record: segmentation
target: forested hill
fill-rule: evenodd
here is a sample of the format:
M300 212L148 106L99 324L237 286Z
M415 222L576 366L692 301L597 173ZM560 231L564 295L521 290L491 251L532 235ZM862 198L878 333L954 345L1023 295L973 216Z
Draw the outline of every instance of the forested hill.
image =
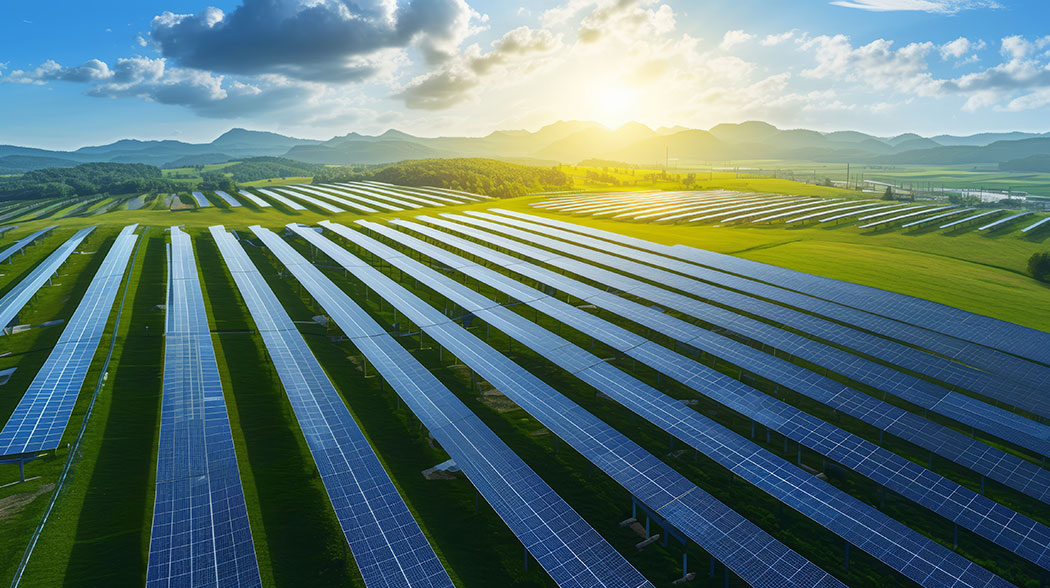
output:
M529 166L482 158L455 158L405 161L385 166L326 167L314 174L314 183L372 180L407 186L434 186L504 198L517 197L533 192L564 190L572 188L572 180L564 173L554 168Z
M50 168L31 171L21 176L0 179L0 199L62 198L77 195L84 196L103 193L118 194L157 191L174 191L183 188L182 183L162 177L161 169L154 166L142 164L105 163L88 163L69 168Z

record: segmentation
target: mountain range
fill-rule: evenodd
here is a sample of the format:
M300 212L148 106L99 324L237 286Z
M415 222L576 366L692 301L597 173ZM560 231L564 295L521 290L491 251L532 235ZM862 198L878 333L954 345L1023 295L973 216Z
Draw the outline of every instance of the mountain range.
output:
M985 133L967 136L940 135L926 138L912 132L885 138L854 131L821 132L804 129L780 129L767 123L754 121L737 124L720 124L706 131L679 127L653 129L632 121L614 130L590 121L559 121L533 132L521 130L497 131L483 137L419 137L393 129L376 136L353 132L324 141L290 137L270 132L233 128L209 143L190 143L172 140L150 141L126 139L105 145L84 147L73 151L56 151L0 144L0 174L24 173L33 169L70 166L88 162L144 163L169 168L226 162L255 156L280 156L315 164L379 164L411 159L463 157L486 157L533 164L576 163L590 158L637 164L663 164L670 159L685 165L737 160L770 159L840 163L953 165L968 164L996 164L1050 153L1050 133Z

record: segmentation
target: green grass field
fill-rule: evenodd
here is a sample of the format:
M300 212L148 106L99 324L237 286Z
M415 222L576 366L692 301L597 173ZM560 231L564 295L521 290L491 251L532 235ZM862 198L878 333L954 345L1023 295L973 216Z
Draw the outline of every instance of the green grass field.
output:
M126 224L139 223L140 244L100 346L60 448L26 465L27 482L0 488L0 581L8 583L43 512L99 381L101 386L70 474L27 567L21 586L141 586L148 554L160 408L166 266L164 228L181 224L193 237L264 586L358 586L362 584L298 424L245 306L206 229L218 223L243 235L252 223L276 229L290 222L313 224L326 217L350 225L357 219L387 220L395 214L356 215L253 207L228 208L215 198L212 208L168 211L160 196L141 209L63 217L75 204L7 221L19 227L0 238L0 248L45 225L60 224L59 230L0 268L0 296L80 226L99 226L75 255L20 315L20 322L35 324L71 315L117 231ZM555 216L663 243L680 243L913 295L1050 331L1050 289L1024 274L1031 253L1050 249L1046 231L1025 238L1018 233L860 231L852 227L714 226L661 225ZM374 374L352 343L332 338L338 331L307 322L323 312L264 250L248 246L247 251L294 320L373 446L458 586L553 586L533 559L526 572L521 545L483 500L477 509L474 488L464 479L426 481L419 472L447 459L396 396ZM873 558L854 549L849 572L843 568L843 541L739 479L713 461L668 445L668 436L500 332L475 324L472 331L773 535L852 586L905 586L910 584ZM680 576L683 547L675 541L636 552L637 536L617 524L631 513L630 496L616 482L594 468L520 408L477 395L467 370L426 338L404 336L402 343L647 577L662 586ZM749 420L599 344L595 353L673 397L697 402L697 410L777 454L794 461L798 447L777 434L755 433ZM5 337L0 368L19 367L10 382L0 388L0 415L9 415L61 332L61 324ZM957 551L1019 585L1038 586L1036 567L970 533L962 531ZM891 493L882 510L951 548L952 524ZM341 270L325 269L329 277L382 324L414 328ZM785 401L875 442L879 431L792 393ZM868 480L833 465L826 469L832 484L874 506L881 501ZM1048 525L1050 508L990 482L986 494ZM546 215L529 205L543 197L526 197L436 209L419 209L418 214L499 208ZM692 569L701 573L691 586L722 586L721 570L707 578L708 556L694 544L685 548ZM585 348L589 338L519 306L510 307ZM934 470L973 489L981 483L974 473L938 458ZM905 441L887 439L881 444L923 465L928 454ZM401 283L440 309L445 299L421 285L405 279ZM737 368L708 356L703 362L736 378ZM0 485L17 480L17 467L0 467ZM603 312L600 316L649 337L643 328ZM738 179L742 182L768 182L785 190L801 186L782 180ZM803 463L822 469L821 456L806 449ZM107 374L100 369L115 337L114 353ZM749 380L757 389L773 393L772 383ZM480 292L496 298L494 289L478 284ZM312 248L292 241L308 257ZM398 271L384 267L388 276L399 280ZM1027 459L1037 460L1025 452L1005 447Z

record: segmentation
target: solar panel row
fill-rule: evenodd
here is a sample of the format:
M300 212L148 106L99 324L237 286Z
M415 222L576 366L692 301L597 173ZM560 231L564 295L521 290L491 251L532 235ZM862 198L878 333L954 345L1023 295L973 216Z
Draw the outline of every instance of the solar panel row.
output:
M521 214L495 209L506 217L468 211L471 216L497 221L564 241L624 257L633 262L616 266L623 269L638 268L648 278L735 308L746 309L752 313L919 373L1038 413L1050 411L1041 400L1038 389L1050 376L1050 369L1010 355L886 318L753 280L705 268L673 258L629 247L536 222L520 220ZM715 286L728 288L780 303L776 305L728 292L665 272L654 271L634 261L698 278ZM925 353L887 339L896 339L932 350L946 357ZM571 251L578 256L588 255L587 250L574 246ZM789 305L816 315L812 316L794 311L781 305ZM558 246L558 241L543 241L544 246ZM977 367L998 377L965 366L961 364ZM842 326L825 319L833 319L849 326ZM863 331L871 331L886 338L877 337ZM606 260L616 260L609 256L601 256Z
M213 192L231 207L242 207L241 203L234 198L226 192L220 190L216 190Z
M260 207L271 207L271 204L256 195L249 192L245 190L241 190L237 193L244 197L250 202Z
M750 583L801 586L840 585L830 576L732 511L629 439L604 423L480 340L370 265L306 227L289 226L294 232L325 253L380 295L468 366L622 485L636 497ZM580 370L601 362L585 352L563 346L550 350Z
M573 326L588 335L617 347L624 354L669 376L724 405L848 467L881 485L995 542L1044 567L1050 564L1044 541L1050 541L1050 529L885 449L818 419L729 377L627 331L619 330L610 340L609 333L617 328L593 317L582 325L579 319ZM486 283L497 285L496 278L488 275ZM561 306L549 300L547 308ZM594 303L595 297L586 297L585 301ZM515 272L521 263L510 266ZM534 294L524 300L537 299ZM554 353L564 353L559 347Z
M210 231L250 312L278 373L339 521L366 585L373 587L417 586L422 587L454 586L369 443L295 325L263 278L236 240L220 226L213 226Z
M680 245L668 246L585 226L532 215L525 215L529 220L573 230L681 259L712 268L752 278L896 320L1050 365L1050 335L1040 331L921 299L861 285L804 273L742 258ZM500 211L507 215L521 215L510 211ZM955 222L960 223L970 221L971 217ZM992 211L981 215L993 214L998 211Z
M306 207L299 203L290 199L283 195L271 190L257 188L256 190L260 193L268 197L289 208L289 209L299 211L306 210Z
M453 198L448 195L442 195L431 193L415 187L403 186L398 186L369 181L367 182L352 182L336 183L335 186L342 186L352 188L361 185L390 190L395 190L399 193L407 194L424 197L429 200L434 200L441 201L452 204L460 204L471 199L464 197Z
M167 314L161 414L155 497L146 584L150 588L192 586L245 587L262 586L242 489L232 436L189 235L172 226L169 254Z
M466 252L496 267L507 267L527 278L542 283L615 314L629 317L635 323L723 359L739 367L908 441L1039 500L1050 503L1050 473L1037 465L839 383L833 380L724 336L709 332L654 308L603 292L586 284L465 240L410 221L394 220L395 224ZM537 297L536 291L514 280L434 246L376 224L362 222L365 226L487 284L578 330L598 330L602 340L615 349L626 351L636 336L620 328L594 319L590 314L547 295ZM607 325L600 330L595 324Z
M0 329L4 328L12 322L25 305L53 275L75 250L80 244L96 227L91 226L80 229L71 237L57 248L43 261L34 267L28 276L19 282L0 299Z
M192 196L195 201L200 208L212 206L203 193L194 191L196 192L192 192Z
M112 306L137 238L134 225L124 228L114 242L57 342L4 427L0 432L0 456L38 452L57 448L66 427L109 317Z
M334 201L360 213L375 213L377 208L387 208L367 199L354 199L348 198L348 194L341 192L336 192L331 190L327 191L308 186L296 185L294 189ZM390 208L387 210L401 210L394 208Z
M982 585L991 575L851 496L816 478L705 417L693 409L645 384L507 308L406 256L356 231L325 221L324 226L349 240L443 295L451 301L524 344L595 388L693 447L768 493L917 581L930 581L933 576L942 575L935 583L946 581L954 574L943 569L964 569L963 581ZM654 346L643 338L608 324L594 316L518 283L513 291L527 290L531 306L542 300L549 307L570 309L591 320L585 325L572 325L584 333L606 341L635 347ZM468 272L499 290L497 283L510 279L495 272ZM924 564L902 557L904 543L910 546L911 553ZM460 257L452 262L462 271L470 263ZM952 565L924 567L928 562L952 561ZM373 223L358 221L362 226L376 229L383 228ZM669 361L689 361L669 352ZM708 379L704 387L722 385L715 379Z
M283 194L308 203L320 208L330 213L337 214L347 211L321 199L286 188L278 188L274 187L271 192L279 192Z
M947 417L1044 455L1050 455L1050 428L1020 416L883 365L879 364L826 344L669 290L643 282L620 273L599 268L589 263L575 260L547 250L539 250L520 241L504 239L487 233L484 239L500 239L500 245L548 264L585 276L602 284L643 298L714 325L738 333L764 345L768 345ZM442 215L476 226L536 242L543 239L503 225L460 215ZM590 260L601 259L604 254L587 250ZM631 263L618 259L611 265L624 267ZM558 245L567 251L577 247L570 245ZM650 273L649 269L641 268L639 272ZM456 225L453 230L462 230L462 225Z
M49 233L58 226L54 225L39 230L27 236L20 239L5 249L0 254L0 262L6 261L15 253L20 251L30 244Z
M404 401L472 482L481 494L557 584L569 587L653 587L644 578L457 398L350 298L272 231L254 225L251 230L311 294Z

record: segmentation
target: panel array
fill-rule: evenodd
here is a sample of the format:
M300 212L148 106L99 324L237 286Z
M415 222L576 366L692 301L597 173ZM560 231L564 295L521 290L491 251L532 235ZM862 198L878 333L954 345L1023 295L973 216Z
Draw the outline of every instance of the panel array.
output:
M39 230L27 236L20 239L5 249L0 254L0 262L6 261L14 254L24 249L25 247L51 232L58 225L54 225ZM12 226L11 229L16 228Z
M146 583L147 588L186 586L255 587L261 584L233 441L190 238L177 227L172 227L169 256L164 368L155 499Z
M82 242L96 227L84 227L79 230L33 269L28 276L19 282L0 299L0 328L4 328L12 322L25 305L54 274Z
M70 417L109 317L112 306L137 239L133 225L124 228L114 242L61 335L0 434L0 456L38 452L57 448Z
M557 584L570 587L653 587L640 574L457 398L350 298L272 231L254 225L251 230L311 294L404 401L472 482L476 488Z

